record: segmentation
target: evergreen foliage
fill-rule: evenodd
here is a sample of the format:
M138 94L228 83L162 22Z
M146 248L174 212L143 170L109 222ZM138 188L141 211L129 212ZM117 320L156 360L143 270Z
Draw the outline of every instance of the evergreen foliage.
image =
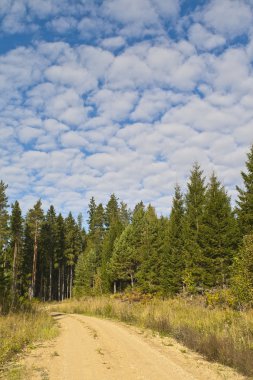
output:
M238 243L238 235L236 222L233 215L230 203L230 199L227 194L224 188L218 180L216 176L213 174L210 179L206 194L205 205L202 222L201 245L204 257L204 277L203 281L206 288L219 287L227 285L229 281L233 259Z
M243 239L243 244L235 260L233 269L232 286L232 291L236 298L237 305L241 309L247 306L253 306L253 234L245 235Z
M204 209L206 192L205 179L203 176L203 172L200 168L199 164L195 163L193 167L187 187L187 191L185 199L185 213L183 229L184 247L184 264L185 266L183 276L184 285L188 293L203 292L204 284L204 274L205 266L203 252L201 245L201 241L203 241L202 232Z
M162 270L162 288L163 294L170 295L174 295L182 290L182 279L184 266L183 247L183 232L184 210L184 202L180 187L176 184L175 190L169 222L164 221L165 225L163 229L165 229L165 235L163 239L164 243L163 253Z
M250 151L247 155L246 167L246 171L242 171L241 174L243 180L244 188L237 187L238 194L237 207L238 223L242 236L244 235L253 233L253 146L252 144Z
M128 288L165 297L174 296L182 292L192 294L213 291L224 291L230 286L238 306L253 305L253 263L252 259L253 245L253 146L246 162L246 172L242 173L245 189L238 188L239 194L236 211L236 218L227 192L215 175L212 175L207 186L200 166L196 162L191 171L185 196L182 193L180 187L176 185L169 218L157 216L154 208L150 204L146 207L139 201L131 212L125 202L119 202L115 194L111 195L105 207L91 198L88 208L87 234L82 226L83 220L82 214L78 214L77 221L70 212L66 218L56 213L53 204L44 215L40 199L28 212L24 220L18 201L13 203L10 216L8 212L7 186L1 181L0 186L0 309L3 311L14 305L21 298L37 297L43 300L61 300L72 297L73 293L78 296L124 291Z

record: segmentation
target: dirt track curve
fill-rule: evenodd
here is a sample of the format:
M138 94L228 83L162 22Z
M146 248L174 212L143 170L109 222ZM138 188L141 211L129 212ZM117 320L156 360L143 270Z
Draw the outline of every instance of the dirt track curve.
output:
M25 360L25 365L33 370L32 379L67 380L188 380L199 379L203 380L226 379L243 379L231 370L216 364L207 363L199 356L189 351L169 338L161 338L139 329L130 327L118 322L88 316L60 314L54 316L60 324L60 336L53 341L34 350Z

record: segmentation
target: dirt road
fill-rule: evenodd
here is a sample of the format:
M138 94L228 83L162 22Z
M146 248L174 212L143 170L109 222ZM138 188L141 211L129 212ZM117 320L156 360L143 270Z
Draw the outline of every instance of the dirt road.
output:
M231 370L216 364L207 363L199 356L190 352L170 338L161 338L136 328L130 327L118 322L91 317L76 315L54 315L60 325L61 332L58 338L54 341L36 349L25 359L25 365L33 369L32 379L71 380L186 380L201 379L205 380L224 379L243 379Z

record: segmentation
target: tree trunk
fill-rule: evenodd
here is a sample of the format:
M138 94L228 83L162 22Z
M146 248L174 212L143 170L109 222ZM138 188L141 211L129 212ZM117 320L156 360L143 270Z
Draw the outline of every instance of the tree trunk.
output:
M59 264L58 275L58 301L62 300L61 299L61 268Z
M50 263L49 276L49 301L53 300L52 299L52 259L50 259Z
M37 220L36 222L35 229L34 244L34 248L33 263L32 276L31 291L30 298L33 298L35 294L35 288L36 278L37 260L38 247L37 242Z
M131 280L131 286L133 289L134 285L134 282L133 275L131 272L130 276Z
M61 297L62 302L64 299L65 286L65 282L64 279L65 281L64 275L65 277L64 269L65 269L63 265L62 270L62 282Z
M70 294L69 295L71 299L72 297L72 293L73 279L73 267L71 264L70 269Z
M18 249L18 245L16 241L15 242L14 248L13 261L13 279L12 288L13 298L15 298L16 289L17 273L17 261Z
M116 294L117 290L116 281L114 281L114 294Z

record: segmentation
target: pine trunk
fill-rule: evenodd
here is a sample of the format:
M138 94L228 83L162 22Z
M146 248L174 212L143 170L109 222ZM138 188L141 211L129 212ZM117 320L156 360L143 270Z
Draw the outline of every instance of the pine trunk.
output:
M37 240L37 220L36 222L35 230L34 243L34 248L33 263L32 276L31 291L30 298L33 298L35 294L35 288L36 278L37 260L38 249Z
M13 282L12 286L13 300L15 297L16 289L17 273L17 261L18 249L18 245L16 241L14 246L13 263Z
M49 277L49 301L53 300L52 299L52 258L50 261Z
M70 271L70 292L69 297L72 298L72 293L73 279L73 267L71 264Z

